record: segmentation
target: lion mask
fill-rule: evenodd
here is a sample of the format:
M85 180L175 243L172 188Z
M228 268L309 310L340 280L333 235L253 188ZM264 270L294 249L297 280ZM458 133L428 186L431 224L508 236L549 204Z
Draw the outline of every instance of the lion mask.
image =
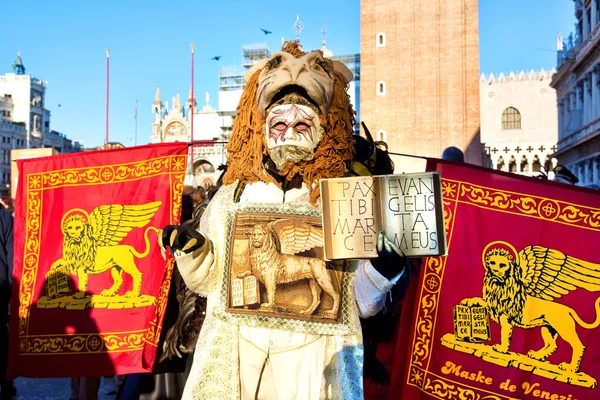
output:
M245 75L248 82L238 106L231 139L228 145L228 167L223 179L223 184L230 184L238 180L243 182L262 181L278 184L276 179L265 170L265 163L269 156L269 150L265 136L266 117L271 109L294 104L306 111L312 110L318 119L313 125L319 127L318 134L319 141L310 157L299 156L296 160L277 166L279 175L288 180L299 174L309 189L311 203L316 204L319 196L319 188L318 181L323 178L346 177L353 158L353 143L354 115L346 89L353 75L345 65L339 62L324 58L320 51L306 53L302 51L297 41L285 42L281 52L276 53L269 59L262 60L253 66Z

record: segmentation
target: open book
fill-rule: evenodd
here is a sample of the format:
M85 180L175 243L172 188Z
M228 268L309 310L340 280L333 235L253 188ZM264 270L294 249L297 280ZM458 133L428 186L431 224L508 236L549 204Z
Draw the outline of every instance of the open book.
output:
M438 172L377 176L324 179L320 182L325 254L325 259L356 259L377 257L376 246L379 232L383 231L388 238L406 255L416 257L446 255L445 230L441 192L441 180Z
M491 334L488 313L485 307L477 306L469 306L457 305L453 307L453 310L455 337L461 340L471 342L485 342L490 340Z
M254 275L250 275L243 278L234 278L231 282L231 307L240 307L247 306L250 308L255 308L260 305L260 289L258 280Z
M69 293L72 289L71 280L69 275L66 269L60 268L58 269L49 271L46 276L45 287L46 285L46 294L48 298L53 298Z

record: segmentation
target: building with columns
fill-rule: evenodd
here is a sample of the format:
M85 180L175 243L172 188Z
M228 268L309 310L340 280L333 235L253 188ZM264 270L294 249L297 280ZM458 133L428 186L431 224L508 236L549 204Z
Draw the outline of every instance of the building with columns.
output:
M554 156L579 178L579 185L600 184L600 9L600 0L574 0L574 9L577 20L575 35L571 34L564 42L560 34L557 41L557 71L550 85L556 89L558 106L558 149Z
M557 124L556 91L549 85L556 70L548 71L538 71L511 73L507 75L500 73L497 77L492 74L486 77L483 73L480 78L480 105L481 139L492 168L499 170L529 175L535 175L540 172L548 173L552 176L552 170L557 160L551 156L557 151L558 131Z

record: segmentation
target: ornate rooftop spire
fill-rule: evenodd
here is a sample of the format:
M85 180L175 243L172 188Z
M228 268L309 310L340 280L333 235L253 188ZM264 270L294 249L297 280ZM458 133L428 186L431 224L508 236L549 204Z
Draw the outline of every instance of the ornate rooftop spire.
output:
M299 14L297 14L297 18L293 25L292 24L292 29L297 36L296 39L299 40L300 33L303 31L304 27L304 25L300 20Z
M322 40L322 46L321 50L323 54L323 57L328 58L330 58L334 55L331 50L327 49L326 45L327 29L327 24L324 24L322 29L321 29L320 33Z
M160 90L159 86L157 86L155 97L154 105L161 105L162 103L161 99Z
M26 70L24 66L20 55L20 51L19 50L16 61L14 62L12 66L13 70L18 75L24 75Z

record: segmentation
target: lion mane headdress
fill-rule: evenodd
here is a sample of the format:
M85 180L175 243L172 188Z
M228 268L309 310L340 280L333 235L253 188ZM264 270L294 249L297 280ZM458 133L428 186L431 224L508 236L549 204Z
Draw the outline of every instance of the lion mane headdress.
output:
M353 75L342 63L323 58L321 51L306 53L301 49L298 41L283 42L282 53L276 53L270 58L257 63L246 75L247 85L242 95L236 112L231 139L228 145L228 166L223 178L223 184L231 184L238 180L245 182L261 181L278 183L265 169L265 160L268 154L264 131L266 110L285 95L293 92L312 105L318 113L324 135L317 147L313 159L296 163L289 163L279 171L279 175L291 180L296 174L300 175L310 191L310 202L315 205L320 195L318 181L323 178L345 177L350 169L354 153L354 144L353 131L355 122L354 113L346 89ZM328 79L333 78L333 90L331 99L322 84L312 77L311 82L292 79L291 71L286 83L279 85L273 85L265 90L266 85L260 86L265 73L279 68L285 70L285 57L292 56L299 59L308 54L314 56L315 64L307 64L307 68L314 68L314 71L308 71L310 76L327 73ZM269 97L263 94L270 91Z

